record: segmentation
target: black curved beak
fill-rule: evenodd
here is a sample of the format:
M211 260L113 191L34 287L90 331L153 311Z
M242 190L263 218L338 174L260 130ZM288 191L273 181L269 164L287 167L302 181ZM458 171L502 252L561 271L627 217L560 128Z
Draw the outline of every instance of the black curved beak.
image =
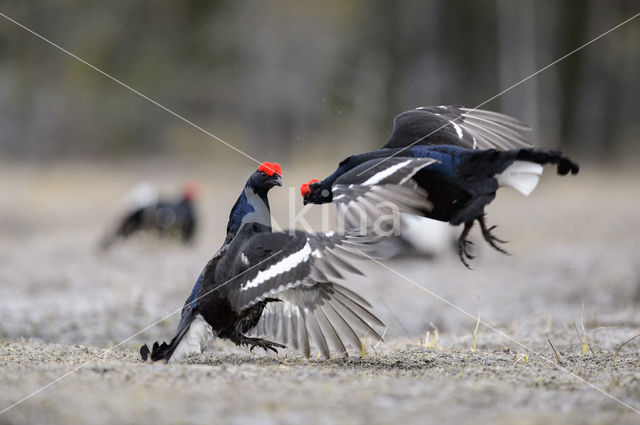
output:
M305 197L304 199L303 197L303 205L306 205L310 203L310 200L309 199Z
M280 176L276 174L275 174L273 179L272 180L273 185L276 186L282 186L282 181Z

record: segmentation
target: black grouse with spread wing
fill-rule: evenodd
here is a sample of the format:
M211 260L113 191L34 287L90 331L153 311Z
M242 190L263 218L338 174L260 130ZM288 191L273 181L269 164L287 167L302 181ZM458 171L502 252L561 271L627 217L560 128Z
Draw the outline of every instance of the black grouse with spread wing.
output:
M372 307L358 295L334 281L342 279L344 272L361 273L343 257L355 255L353 247L365 246L349 237L331 233L315 234L298 231L272 233L267 193L272 187L281 185L281 169L277 163L263 163L249 179L231 212L224 244L204 268L183 308L180 322L175 337L168 343L154 344L151 351L145 344L140 351L143 360L162 361L179 361L193 354L199 354L213 337L229 339L236 344L276 351L286 345L301 350L308 358L312 344L327 358L332 350L345 355L348 344L360 349L360 334L367 334L375 339L382 339L373 326L384 326L382 322L368 310ZM250 335L268 336L278 343Z
M305 202L319 204L333 202L340 217L351 227L362 227L362 222L369 223L391 206L402 212L414 214L456 225L465 224L458 241L459 257L468 268L467 259L473 258L468 249L471 244L467 237L475 221L479 223L484 239L495 249L506 253L497 243L504 243L492 233L493 227L486 226L484 208L493 200L499 187L509 186L528 196L535 188L542 173L542 164L556 164L558 175L577 174L580 167L559 151L532 148L520 133L528 127L511 117L490 111L444 106L416 108L398 115L394 121L394 128L389 140L381 149L347 158L341 162L333 174L321 181L314 179L302 185L301 192Z

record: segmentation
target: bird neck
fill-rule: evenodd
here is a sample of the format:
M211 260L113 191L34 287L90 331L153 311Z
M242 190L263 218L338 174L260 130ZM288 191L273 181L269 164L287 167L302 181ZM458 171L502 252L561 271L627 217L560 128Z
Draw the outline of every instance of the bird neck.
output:
M341 176L347 169L346 165L343 160L343 162L339 166L334 173L319 182L322 189L326 189L330 191L331 192L332 185L333 185L337 178Z
M188 197L182 197L179 202L179 204L183 205L190 206L194 203L193 202L192 198Z
M329 196L322 197L322 202L318 203L325 203L332 202L332 187L337 179L356 165L358 164L353 160L358 158L356 156L352 156L347 158L341 162L336 170L329 176L319 182L320 186L320 190L328 190Z
M227 228L227 236L224 243L229 243L238 232L243 225L255 223L259 224L269 231L271 230L271 217L269 203L266 191L256 193L252 187L247 185L240 195L231 211Z

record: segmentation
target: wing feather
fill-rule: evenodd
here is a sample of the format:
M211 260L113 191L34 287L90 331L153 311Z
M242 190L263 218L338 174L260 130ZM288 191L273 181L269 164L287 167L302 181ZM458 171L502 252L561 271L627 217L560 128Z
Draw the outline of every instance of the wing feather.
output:
M376 238L329 233L323 234L312 234L301 232L284 235L271 233L246 242L242 247L247 261L234 262L239 268L235 273L249 268L261 258L271 259L253 273L248 272L232 283L227 295L233 309L240 312L267 298L278 299L266 304L256 325L250 333L257 335L263 335L281 342L290 348L299 350L306 356L310 356L312 344L326 358L334 351L340 354L346 354L346 346L360 347L360 334L379 338L380 334L374 327L385 325L370 311L371 305L359 295L334 281L345 279L345 273L362 273L350 262L349 258L364 258L358 252L376 248ZM272 242L277 244L281 249L273 250Z
M349 323L353 323L355 327L365 332L365 334L371 336L377 340L381 340L382 338L372 327L357 314L344 302L339 297L335 297L333 302L330 304L344 319L349 321ZM360 345L360 341L358 337L358 342Z
M308 358L310 355L310 348L309 335L307 330L306 321L306 317L305 310L298 305L298 310L297 308L299 314L298 318L299 322L297 327L298 331L297 336L298 348L302 350L304 356Z
M394 120L394 126L391 136L383 148L403 148L415 145L454 145L469 149L512 149L531 145L521 133L531 128L513 117L500 113L479 109L450 106L427 106L406 111L396 116Z
M342 285L334 285L334 291L335 291L343 295L344 297L349 298L367 308L372 308L372 305L365 299L355 292L348 288ZM379 326L384 326L381 321ZM380 319L375 319L378 320Z
M360 349L361 347L359 337L350 325L334 307L332 303L326 303L322 308L325 314L338 334L342 342L347 341L355 348Z
M371 233L371 229L381 219L397 223L401 212L422 215L432 209L432 205L427 198L427 193L411 178L423 168L439 162L432 158L403 158L390 157L386 159L377 158L367 161L341 175L332 186L334 208L341 224L351 230L356 229L362 233Z
M360 349L361 341L359 334L381 340L381 335L373 326L385 327L383 323L365 307L359 301L360 295L350 296L352 292L341 285L334 283L330 284L319 284L310 288L297 288L289 290L280 296L281 302L268 304L253 334L274 337L280 342L301 350L305 356L309 357L312 343L324 358L328 358L332 350L341 355L346 354L346 345ZM291 314L285 313L290 310Z
M350 263L335 253L333 249L327 247L325 254L330 261L337 265L341 268L354 274L357 274L363 276L365 275L362 272Z
M316 317L312 311L305 309L305 316L307 327L316 346L324 358L330 358L330 350L327 341L323 332L320 326Z
M287 314L286 309L283 308L283 309L280 322L280 330L279 339L285 343L286 344L290 343L289 342L289 326L290 324L289 317Z
M336 291L336 295L335 299L339 302L345 305L345 307L349 308L353 315L357 316L357 321L360 322L369 321L378 326L384 327L384 323L378 318L365 308L356 301L347 296L340 292ZM370 326L366 323L366 329L369 330Z
M509 140L500 134L493 131L489 127L482 126L473 122L467 122L467 125L474 129L474 131L479 135L487 142L492 141L493 145L497 148L503 150L508 150L510 144Z
M290 309L289 318L290 322L289 333L288 337L289 341L287 343L295 349L299 349L298 338L298 315L295 309L295 305L290 304Z
M321 328L323 334L328 341L329 344L332 345L334 350L341 356L347 355L347 350L331 322L326 315L322 308L316 308L313 312Z
M511 116L493 111L486 110L482 109L468 108L460 108L461 111L463 111L465 117L471 116L475 116L484 117L490 121L503 124L504 126L525 131L531 130L530 126Z
M334 279L344 279L343 275L340 272L332 263L330 258L325 255L325 258L320 258L316 259L315 266L316 267L320 268L325 276L330 277ZM338 265L343 264L339 263Z
M466 116L465 123L473 123L479 126L483 126L489 130L502 136L508 139L512 144L515 143L519 144L523 146L529 146L529 144L525 138L519 132L515 130L511 127L487 119L480 116Z

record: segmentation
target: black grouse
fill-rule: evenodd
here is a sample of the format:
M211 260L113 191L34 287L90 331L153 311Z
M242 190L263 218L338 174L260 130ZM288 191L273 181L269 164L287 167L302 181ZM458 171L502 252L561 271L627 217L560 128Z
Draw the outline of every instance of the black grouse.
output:
M265 162L251 175L230 214L224 244L203 269L190 295L184 305L176 334L169 343L154 344L151 350L145 345L140 349L142 360L174 362L201 352L213 337L227 338L236 344L276 351L286 345L300 350L309 358L312 342L323 356L329 357L331 349L341 354L346 354L346 344L360 349L361 343L357 330L376 339L382 339L372 327L385 325L369 311L370 305L361 297L335 281L343 278L342 272L360 273L344 256L353 254L353 247L363 247L351 238L332 233L314 234L298 231L272 232L268 196L268 192L272 187L281 185L281 169L278 164ZM278 341L274 342L249 335L266 335Z
M187 244L192 241L196 232L197 218L194 205L197 197L198 189L196 183L189 183L184 186L180 197L176 200L151 199L147 202L137 205L125 214L118 224L115 229L106 234L100 243L100 247L105 250L111 247L113 243L120 239L125 239L140 232L153 232L162 237L176 238Z
M393 131L387 143L378 150L349 157L342 161L335 172L321 181L314 179L302 185L301 192L305 202L319 204L333 202L340 218L350 227L362 227L362 223L370 223L383 212L395 209L457 225L464 224L464 228L458 240L459 257L465 266L469 267L467 260L474 258L469 251L470 242L467 237L475 221L479 223L484 238L494 249L506 253L497 243L505 243L491 233L495 226L488 227L485 221L484 207L493 200L499 187L509 186L528 196L535 188L542 173L542 165L549 163L557 165L558 175L577 174L580 167L557 150L533 149L520 133L528 127L512 117L495 112L451 106L434 106L409 110L395 117Z

